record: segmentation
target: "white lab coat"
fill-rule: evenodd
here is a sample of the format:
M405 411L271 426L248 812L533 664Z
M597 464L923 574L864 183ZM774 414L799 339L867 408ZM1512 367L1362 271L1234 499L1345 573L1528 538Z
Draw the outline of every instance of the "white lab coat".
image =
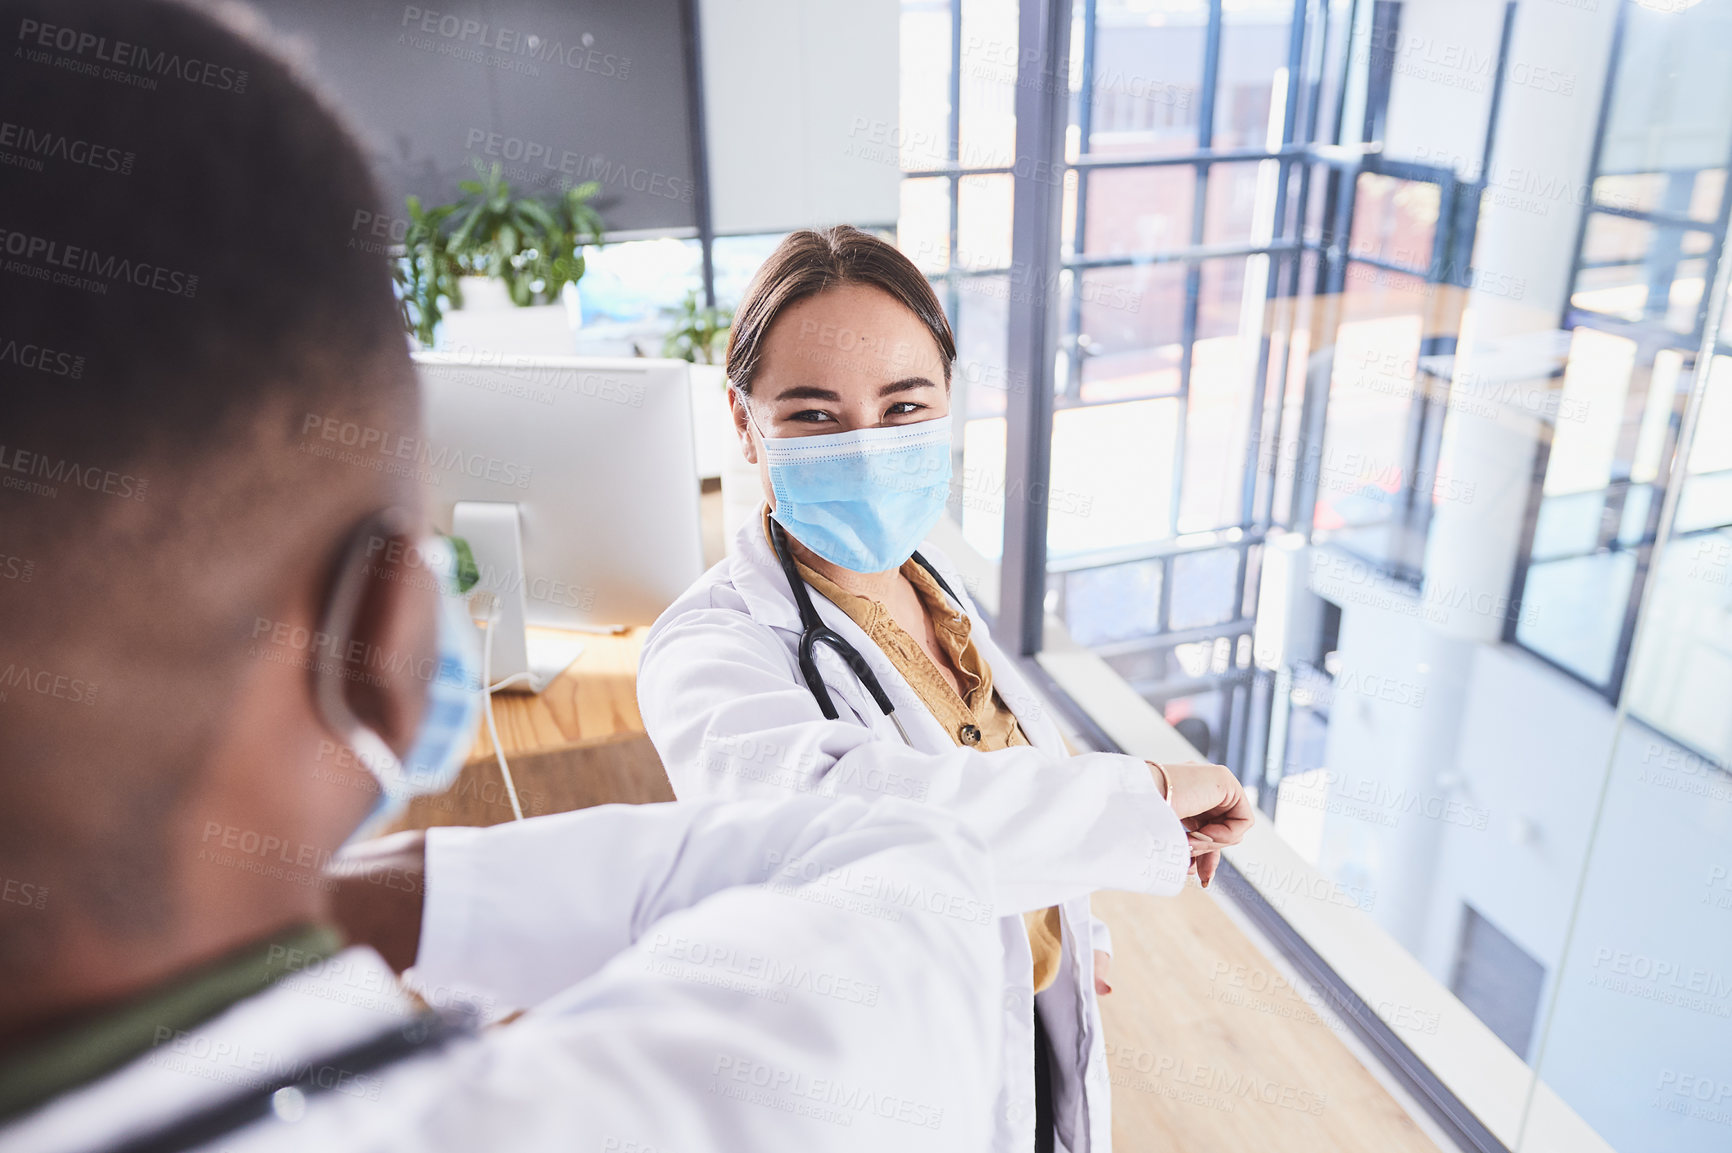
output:
M999 949L992 918L946 915L991 901L991 869L978 841L917 805L794 801L609 806L486 829L430 830L419 981L437 1002L461 986L493 999L494 1010L534 1005L522 1019L369 1073L330 1072L334 1090L311 1096L299 1121L262 1121L214 1143L225 1150L594 1151L632 1153L919 1149L949 1152L986 1147L997 1075L983 1056L1001 1045L996 990ZM232 1095L240 1084L319 1060L401 1022L413 1011L392 973L372 950L354 947L237 1004L113 1073L0 1129L3 1153L54 1153L105 1148ZM892 891L944 894L943 909L895 899ZM852 904L834 899L852 883Z
M1055 1128L1070 1153L1106 1153L1111 1145L1110 1086L1093 977L1093 949L1111 950L1105 927L1091 916L1087 894L1097 888L1171 895L1183 887L1190 859L1185 830L1160 795L1146 763L1126 755L1095 753L1069 757L1060 733L1027 680L993 642L953 567L934 549L922 552L965 601L977 647L1032 746L985 753L956 744L877 645L842 611L815 592L811 598L823 622L853 645L873 669L896 709L912 748L838 656L820 645L815 659L840 716L827 721L800 675L796 656L801 629L796 602L756 516L738 533L730 556L706 573L658 619L647 638L637 681L640 711L679 798L811 793L905 796L954 811L984 839L994 860L1005 974L1003 1080L994 1114L994 1149L1017 1153L1033 1148L1034 1091L1031 951L1020 913L1059 905L1065 945L1056 982L1038 998L1053 1050Z

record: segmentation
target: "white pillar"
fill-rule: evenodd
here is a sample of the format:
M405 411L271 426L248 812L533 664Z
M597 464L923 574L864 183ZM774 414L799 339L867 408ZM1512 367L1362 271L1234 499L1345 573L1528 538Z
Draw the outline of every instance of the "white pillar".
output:
M1568 295L1581 214L1590 197L1588 178L1617 5L1519 4L1474 255L1475 286L1469 293L1437 474L1454 497L1435 507L1425 562L1427 602L1445 611L1438 627L1450 636L1493 643L1501 638L1545 411L1555 411L1562 382L1547 375L1562 359L1557 329Z

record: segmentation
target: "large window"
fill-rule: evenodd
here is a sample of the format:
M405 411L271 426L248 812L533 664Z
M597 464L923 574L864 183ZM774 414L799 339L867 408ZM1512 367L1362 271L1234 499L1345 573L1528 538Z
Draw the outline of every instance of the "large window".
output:
M1000 563L1006 604L1035 604L1206 755L1231 766L1255 793L1273 839L1244 855L1247 902L1261 902L1297 964L1357 1008L1355 1027L1453 1136L1484 1149L1724 1150L1732 1101L1724 1040L1732 1006L1732 494L1732 355L1721 261L1732 198L1732 0L1524 4L1373 0L1074 0L1068 23L1018 24L1039 3L909 0L904 5L904 198L899 240L939 287L962 345L957 513L970 544ZM1041 633L1000 619L1000 644L1038 651ZM1061 127L1048 146L1016 111L1043 110ZM1271 878L1315 878L1296 898ZM1029 485L1006 500L1006 475Z

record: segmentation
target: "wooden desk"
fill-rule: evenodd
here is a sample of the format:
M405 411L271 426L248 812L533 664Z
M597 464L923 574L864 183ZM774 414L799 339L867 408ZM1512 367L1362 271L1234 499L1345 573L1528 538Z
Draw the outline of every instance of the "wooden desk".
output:
M500 693L493 695L494 716L500 740L527 817L609 802L642 803L675 799L660 762L646 736L636 700L635 677L648 627L639 626L617 634L594 634L530 628L530 635L582 644L582 653L542 694ZM513 818L485 721L455 786L440 797L416 799L392 831L441 825L491 825ZM706 489L700 498L706 566L720 560L725 550L721 497L719 487Z
M636 704L635 676L647 626L616 634L553 634L583 643L583 654L540 694L498 693L493 696L495 723L526 817L613 802L642 803L675 799L658 758L648 739ZM455 785L441 796L417 798L390 831L451 825L486 826L514 819L485 720Z
M578 741L626 733L644 733L644 726L636 702L635 675L648 627L638 627L619 634L568 633L531 627L529 634L572 639L584 646L581 656L540 694L501 692L493 695L494 714L501 744L509 761L515 755L550 750ZM484 722L470 753L470 760L494 758L492 746Z

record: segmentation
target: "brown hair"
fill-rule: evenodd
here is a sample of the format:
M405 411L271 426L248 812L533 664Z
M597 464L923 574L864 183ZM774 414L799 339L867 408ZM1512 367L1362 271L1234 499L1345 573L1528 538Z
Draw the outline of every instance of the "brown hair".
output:
M755 274L733 319L725 362L727 379L741 392L749 394L752 378L759 365L764 338L786 307L838 285L866 285L885 291L913 312L928 329L941 353L946 386L950 383L951 366L957 355L951 327L925 275L892 244L847 224L820 230L799 230L788 235Z

